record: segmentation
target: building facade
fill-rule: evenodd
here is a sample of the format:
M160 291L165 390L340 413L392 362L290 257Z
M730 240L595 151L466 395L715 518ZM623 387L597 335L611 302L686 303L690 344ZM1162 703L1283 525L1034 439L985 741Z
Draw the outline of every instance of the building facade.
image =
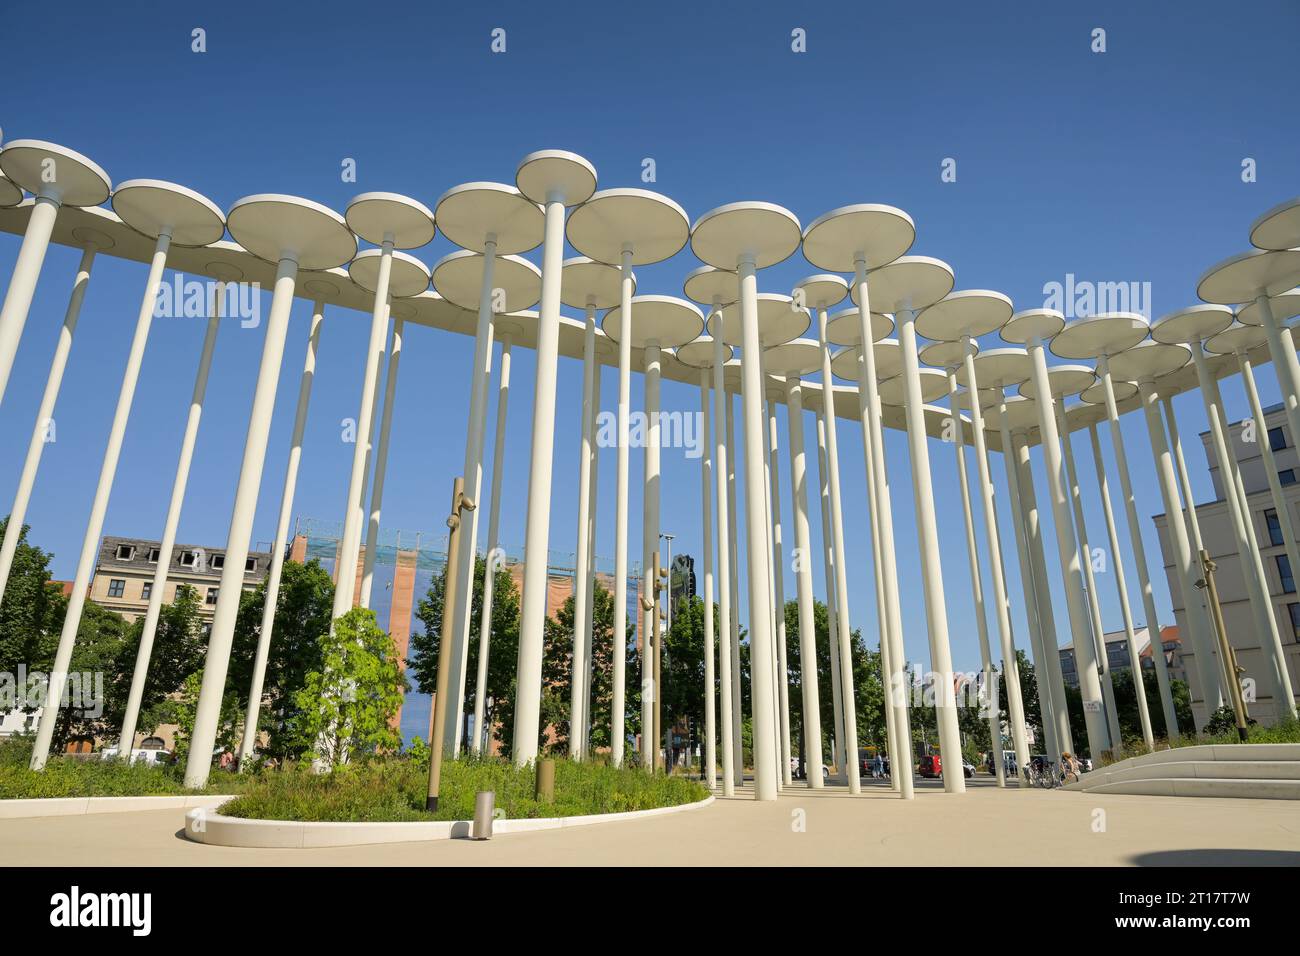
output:
M1181 640L1176 626L1163 626L1161 630L1161 650L1164 655L1171 680L1186 680L1185 671L1181 658ZM1113 673L1131 669L1126 633L1123 629L1103 634L1109 670ZM1154 671L1155 666L1149 627L1135 627L1135 638L1145 680L1155 680ZM1066 685L1078 689L1079 681L1075 653L1072 640L1060 646L1059 653L1063 680Z

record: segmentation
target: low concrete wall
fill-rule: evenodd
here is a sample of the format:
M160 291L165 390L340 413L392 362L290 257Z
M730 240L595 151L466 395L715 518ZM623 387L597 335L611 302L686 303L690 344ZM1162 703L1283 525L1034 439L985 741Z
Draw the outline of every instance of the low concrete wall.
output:
M92 797L13 799L0 800L0 818L20 818L77 815L180 808L214 808L232 799L231 795L188 795L114 797Z
M470 837L471 824L467 821L406 822L305 822L245 819L225 816L206 808L195 808L186 814L186 838L209 845L254 848L314 848L444 840ZM714 796L695 803L640 811L552 818L528 818L496 820L493 829L493 836L627 821L700 809L714 803Z

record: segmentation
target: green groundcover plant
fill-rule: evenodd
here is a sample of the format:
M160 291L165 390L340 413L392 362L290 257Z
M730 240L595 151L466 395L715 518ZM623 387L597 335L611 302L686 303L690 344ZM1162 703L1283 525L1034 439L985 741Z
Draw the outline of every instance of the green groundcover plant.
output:
M31 737L21 737L0 743L0 799L49 798L102 796L147 796L192 793L183 784L183 764L154 766L136 763L129 766L119 761L104 761L97 754L90 758L52 757L41 772L33 772L28 767L32 746ZM214 770L204 791L213 794L237 793L253 778Z

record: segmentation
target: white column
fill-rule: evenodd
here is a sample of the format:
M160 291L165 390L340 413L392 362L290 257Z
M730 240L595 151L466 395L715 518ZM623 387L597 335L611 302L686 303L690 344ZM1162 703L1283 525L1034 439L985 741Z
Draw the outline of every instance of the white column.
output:
M592 689L594 653L593 647L594 633L594 595L596 587L596 523L598 496L599 445L596 441L601 391L602 365L597 361L593 370L593 398L589 427L592 438L590 457L588 532L588 544L584 562L584 572L588 580L586 599L586 623L583 636L586 659L586 665L583 677L583 707L584 725L582 731L584 752L589 754L590 748L593 701Z
M744 765L743 736L743 705L739 642L739 621L740 615L739 588L740 566L738 556L738 530L740 518L737 506L737 486L735 466L738 457L734 425L735 419L733 397L724 390L720 393L725 404L726 432L726 446L729 450L726 460L727 505L729 519L725 535L728 544L730 569L729 582L731 614L730 641L732 709L732 729L734 760L734 786L743 786Z
M792 508L795 540L797 603L798 610L803 744L802 749L807 785L812 789L822 789L822 756L813 589L811 562L812 549L808 515L806 447L803 424L802 389L800 378L790 376L787 380L787 420L789 439Z
M994 679L979 556L975 533L965 456L964 426L958 405L958 390L955 368L948 370L951 424L954 431L954 444L959 487L962 503L968 562L980 649L983 675L983 689L986 696L985 705L988 709L987 721L990 735L990 748L995 756L993 763L998 787L1006 787L1005 770L1001 756L1003 748L1000 726L1000 709ZM977 391L970 391L972 408L978 405L979 397Z
M1158 613L1155 606L1144 542L1142 537L1127 459L1107 356L1099 356L1097 370L1102 379L1108 422L1108 427L1120 482L1130 540L1142 599L1168 741L1174 742L1180 739L1168 672L1161 639Z
M61 202L50 196L36 196L0 312L0 401L2 403L10 374Z
M557 374L561 269L564 244L565 205L561 196L552 193L546 202L541 301L538 323L537 363L532 424L532 444L528 485L524 573L518 658L513 753L516 766L525 766L537 756L540 725L541 672L546 611L547 576L555 414L555 391Z
M272 549L272 557L265 588L264 605L249 694L239 760L240 767L255 750L266 666L274 628L282 570L288 543L289 530L311 393L314 382L316 361L323 318L324 301L317 300L313 306L310 328L278 518L276 536Z
M1266 335L1283 403L1294 440L1300 441L1300 399L1297 394L1300 389L1300 362L1292 342L1284 341L1284 331L1287 339L1292 338L1289 331L1282 328L1275 317L1269 296L1261 292L1255 300ZM0 377L0 396L3 391L3 379ZM4 318L0 317L0 326Z
M1102 454L1095 423L1090 422L1088 428L1095 468L1096 478L1103 509L1115 578L1117 594L1120 605L1144 744L1149 752L1154 748L1154 740L1146 697L1143 671L1128 594L1126 577ZM1153 633L1152 654L1162 654L1157 627Z
M209 375L221 318L224 314L227 284L220 281L211 292L210 312L180 451L157 562L132 676L119 742L119 757L130 763L139 711L148 674L153 646L164 596L171 556L178 528L203 409Z
M50 429L54 422L53 415L93 264L98 247L88 242L82 255L47 379L13 502L0 551L0 601L2 603L18 542L21 538L26 514L42 454L50 438Z
M701 429L703 453L701 457L702 547L704 567L704 625L705 679L704 761L706 785L713 791L717 785L715 740L717 732L716 725L715 675L714 582L712 498L713 472L713 454L709 410L709 370L703 367L700 371Z
M779 441L775 403L769 395L767 403L767 421L769 468L769 497L771 516L772 556L774 599L777 692L780 761L782 784L789 787L792 783L790 764L790 726L784 585L783 575L784 547L780 503L779 459Z
M732 616L733 612L732 583L735 573L732 557L731 509L728 499L728 474L734 448L729 450L727 432L729 398L725 389L724 366L724 346L719 327L713 336L713 354L712 377L715 426L712 468L717 502L717 568L719 619L718 625L719 663L720 729L722 748L722 783L724 796L734 796L736 783L735 770L742 753L736 748L733 733L733 714L740 710L740 698L733 695L733 682L736 676L733 666Z
M641 766L650 773L655 767L655 754L660 743L654 731L655 703L659 690L655 680L655 656L654 637L656 633L658 608L653 596L658 583L655 578L655 557L659 552L660 505L660 429L659 425L661 354L657 343L646 343L644 354L644 412L647 422L644 454L642 599L650 603L650 608L642 608L641 655Z
M498 545L507 415L510 384L511 354L511 336L504 332L500 337L502 348L500 360L501 366L498 388L493 459L493 470L486 551L484 590L481 613L473 723L472 753L480 755L486 742L484 722L491 635L495 576L498 569L504 567L504 555L498 551Z
M766 540L765 490L763 456L763 382L758 358L761 348L758 330L758 313L755 265L751 256L739 262L742 341L742 394L745 459L746 516L750 645L751 649L751 687L755 773L755 799L767 801L776 800L779 776L773 757L777 730L775 709L772 697L772 654L771 609L766 585L770 552L762 545Z
M839 672L838 633L836 614L838 600L835 588L837 579L836 566L838 559L835 553L831 528L831 510L829 476L826 449L826 430L825 414L824 410L818 413L818 456L824 568L827 596L826 600L832 698L834 722L831 761L838 768L844 768L843 742L844 738L841 682ZM824 401L830 401L830 397L824 393Z
M1075 540L1075 531L1063 479L1061 449L1052 407L1052 393L1048 378L1044 347L1040 340L1032 339L1026 344L1031 358L1042 449L1052 507L1060 570L1064 581L1067 610L1077 663L1089 748L1092 756L1098 759L1109 743L1104 717L1100 712L1102 693L1096 670L1095 652L1089 634L1089 618L1083 595L1083 575ZM1089 703L1096 703L1098 710L1090 710Z
M948 769L943 773L944 789L951 794L965 792L960 732L958 727L947 622L928 447L922 402L913 310L902 310L897 315L905 385L905 408L924 591L931 662L935 684L935 704L942 759ZM864 297L860 302L864 316L868 314L868 302ZM865 281L861 288L866 293Z
M403 341L404 321L400 318L395 318L391 329L388 350L388 366L385 383L384 400L379 429L378 442L375 449L375 460L367 527L360 597L360 606L369 609L373 585L374 570L379 546L379 534L394 405Z
M234 631L240 604L246 563L280 371L298 267L296 261L286 257L279 262L262 355L258 373L231 520L217 602L211 629L184 783L190 789L203 788L209 774Z
M46 691L46 703L42 711L30 764L32 770L41 770L47 760L79 626L98 551L99 540L150 329L156 300L170 245L170 233L163 233L157 240L149 271L110 432L62 628ZM16 272L28 267L21 262L22 252ZM7 369L2 369L0 376L7 375ZM39 259L34 268L39 272Z
M634 285L631 248L625 248L621 257L621 293L618 336L619 370L617 417L618 437L616 461L616 505L615 548L613 682L611 718L611 762L617 767L623 764L626 739L626 655L629 504L629 481L630 385L632 301Z
M587 304L584 337L579 478L578 533L574 575L574 626L570 689L569 756L578 761L585 757L586 742L583 736L586 706L587 634L589 627L589 594L591 586L586 563L589 550L591 474L593 443L593 414L595 370L595 334L596 308L590 299Z

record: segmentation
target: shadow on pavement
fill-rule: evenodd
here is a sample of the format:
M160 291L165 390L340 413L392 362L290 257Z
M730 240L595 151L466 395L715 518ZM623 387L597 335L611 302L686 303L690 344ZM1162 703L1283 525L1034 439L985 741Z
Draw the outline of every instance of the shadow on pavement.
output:
M1141 866L1279 866L1294 867L1300 865L1300 852L1294 851L1218 848L1159 851L1139 854L1131 858L1132 863Z

